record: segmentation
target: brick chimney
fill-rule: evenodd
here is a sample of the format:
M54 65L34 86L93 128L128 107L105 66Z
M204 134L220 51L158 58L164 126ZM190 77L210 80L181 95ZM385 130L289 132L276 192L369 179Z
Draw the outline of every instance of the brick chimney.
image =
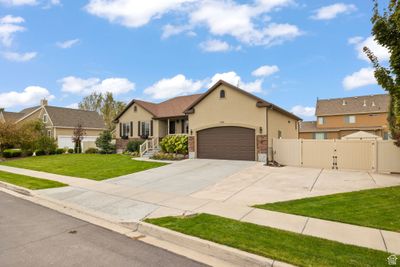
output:
M41 100L40 103L41 106L47 106L48 104L48 100L44 98L44 99Z

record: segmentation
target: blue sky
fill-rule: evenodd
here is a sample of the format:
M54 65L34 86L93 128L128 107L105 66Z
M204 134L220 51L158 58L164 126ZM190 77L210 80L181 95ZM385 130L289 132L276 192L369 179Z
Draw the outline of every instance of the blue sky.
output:
M384 93L376 84L370 64L359 50L367 44L383 62L388 60L388 52L375 43L370 34L372 1L355 1L256 0L252 1L226 0L150 0L145 2L132 0L87 0L77 1L55 0L0 0L0 106L12 111L17 111L25 107L35 105L44 97L49 98L51 105L74 107L84 96L94 91L100 92L113 91L117 99L127 102L134 98L157 102L173 96L203 92L216 80L223 79L235 84L267 100L294 112L307 120L312 118L316 98L327 98ZM383 7L387 2L380 1Z

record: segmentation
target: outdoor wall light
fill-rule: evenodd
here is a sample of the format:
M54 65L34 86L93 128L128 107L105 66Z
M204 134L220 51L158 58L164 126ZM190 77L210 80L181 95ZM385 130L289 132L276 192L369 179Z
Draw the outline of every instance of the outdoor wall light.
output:
M260 135L261 133L262 135L263 130L261 125L259 128Z
M193 135L193 130L190 130L190 135Z

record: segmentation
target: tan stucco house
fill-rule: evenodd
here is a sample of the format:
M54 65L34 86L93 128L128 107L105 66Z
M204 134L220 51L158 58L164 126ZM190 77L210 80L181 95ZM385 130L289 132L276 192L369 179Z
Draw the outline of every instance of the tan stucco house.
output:
M300 138L305 139L341 139L347 136L361 131L367 134L371 134L384 139L389 139L389 131L387 119L390 99L390 96L386 94L380 94L378 95L370 95L344 98L324 99L318 99L316 105L316 121L302 122L300 128Z
M117 150L122 151L130 140L161 138L170 134L187 134L189 139L189 157L194 158L227 159L240 160L252 160L265 161L269 150L271 154L272 138L298 138L298 124L301 119L293 114L279 107L226 82L221 80L204 93L193 95L176 97L160 103L154 103L137 100L132 100L121 114L116 117L115 122L118 123L116 137Z
M83 148L93 147L93 144L101 132L105 130L105 125L101 116L97 112L51 106L48 105L48 101L44 99L45 100L41 100L40 105L25 109L19 112L7 112L0 108L0 123L8 122L10 123L21 124L35 120L41 120L46 126L48 136L55 138L59 148L74 148L74 145L72 141L73 129L80 123L85 130L86 134L84 137L83 142L87 146Z

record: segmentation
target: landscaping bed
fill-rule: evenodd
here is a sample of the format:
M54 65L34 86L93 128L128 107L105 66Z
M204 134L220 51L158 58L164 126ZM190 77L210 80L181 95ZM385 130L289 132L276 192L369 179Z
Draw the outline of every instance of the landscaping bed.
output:
M168 217L153 219L147 219L146 222L150 223L189 235L197 237L232 247L266 257L300 266L358 266L362 267L373 266L386 266L389 253L345 244L337 242L276 229L238 221L208 214L200 214L195 216L183 217Z
M0 171L0 181L1 181L12 184L32 190L43 189L53 188L66 186L68 185L55 181L47 180L21 175L11 173Z
M300 215L334 221L387 230L392 231L400 232L400 186L392 187L365 190L347 193L343 193L317 197L307 198L289 201L263 204L254 206L257 208Z
M15 167L28 169L63 175L90 179L95 180L102 180L116 177L166 165L163 163L138 161L134 161L128 156L113 154L63 154L61 155L57 155L25 158L11 161L1 162L0 164Z

